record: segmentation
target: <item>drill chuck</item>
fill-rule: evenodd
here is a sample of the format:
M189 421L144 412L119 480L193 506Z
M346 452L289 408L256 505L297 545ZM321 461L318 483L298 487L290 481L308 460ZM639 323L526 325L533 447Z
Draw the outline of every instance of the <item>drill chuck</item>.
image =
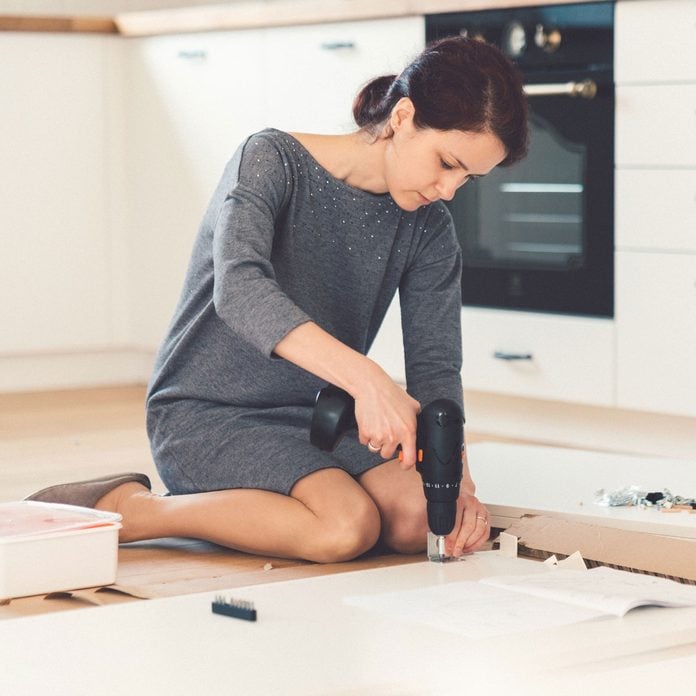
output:
M456 498L454 504L451 502L427 502L427 509L428 525L433 534L440 536L446 536L453 530L456 519Z

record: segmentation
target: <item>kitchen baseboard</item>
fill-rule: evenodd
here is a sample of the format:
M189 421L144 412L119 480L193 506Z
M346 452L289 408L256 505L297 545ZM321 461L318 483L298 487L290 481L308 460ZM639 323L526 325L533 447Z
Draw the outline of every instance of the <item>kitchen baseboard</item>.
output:
M146 383L149 378L155 354L147 349L129 348L110 349L76 352L15 355L0 355L0 393L55 390Z
M614 408L594 407L569 403L516 397L467 390L465 397L467 428L476 435L536 442L551 445L662 457L689 458L696 456L696 418ZM155 352L144 348L129 347L120 349L109 349L58 354L0 355L0 393L41 391L144 384L149 380Z

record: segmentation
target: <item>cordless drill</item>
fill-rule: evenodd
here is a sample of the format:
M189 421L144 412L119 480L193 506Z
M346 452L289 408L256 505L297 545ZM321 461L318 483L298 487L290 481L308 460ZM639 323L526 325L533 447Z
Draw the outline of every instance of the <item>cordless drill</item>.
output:
M436 540L436 549L428 551L429 559L442 562L448 559L444 549L445 536L454 528L456 517L456 502L459 494L462 475L463 415L461 408L456 402L448 399L438 399L425 406L418 415L416 441L417 458L416 469L421 474L427 506L428 525ZM310 429L310 442L321 450L332 451L346 432L357 427L354 410L354 400L349 394L335 386L331 385L318 391Z

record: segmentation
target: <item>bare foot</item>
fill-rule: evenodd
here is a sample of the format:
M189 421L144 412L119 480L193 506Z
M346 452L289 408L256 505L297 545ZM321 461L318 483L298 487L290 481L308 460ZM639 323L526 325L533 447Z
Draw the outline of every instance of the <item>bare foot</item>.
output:
M151 499L160 497L152 494L150 490L138 482L129 482L116 487L100 499L94 507L99 510L118 513L122 515L122 528L119 532L119 544L148 538L140 521L144 519L142 512L143 508Z

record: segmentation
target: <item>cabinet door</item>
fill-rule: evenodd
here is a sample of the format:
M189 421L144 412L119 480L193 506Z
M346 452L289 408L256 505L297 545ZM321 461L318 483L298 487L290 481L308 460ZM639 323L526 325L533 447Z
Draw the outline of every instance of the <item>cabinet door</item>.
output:
M615 58L615 78L617 83L633 82L692 81L696 78L696 52L693 47L696 37L696 2L692 0L631 0L617 3L616 11Z
M269 29L267 47L268 75L267 79L268 125L289 131L334 133L351 131L355 128L351 109L354 97L363 83L376 76L400 72L407 62L423 48L425 42L424 17L403 18Z
M618 376L617 383L617 400L620 407L696 416L696 362L694 355L696 344L696 254L671 254L622 252L617 254L617 284L616 307Z
M263 76L264 30L152 37L134 41L129 52L127 133L129 138L130 160L124 189L129 204L128 233L132 237L131 301L134 308L133 329L136 343L148 347L155 347L162 337L178 298L195 236L207 204L227 162L244 137L264 126Z
M618 86L616 90L616 166L648 166L652 165L696 167L696 84L674 84Z
M616 243L618 249L631 249L687 251L696 252L696 169L621 169L616 172Z
M105 36L47 35L4 33L1 40L0 82L3 104L0 114L0 159L4 165L0 174L0 257L2 261L2 301L0 305L0 352L69 351L106 346L111 339L108 230L106 180L104 87Z
M402 385L406 383L403 339L399 298L397 294L392 302L368 355L384 369L390 377Z
M468 308L464 308L462 316L463 351L463 383L465 389L529 397L610 406L614 399L614 328L611 320Z

